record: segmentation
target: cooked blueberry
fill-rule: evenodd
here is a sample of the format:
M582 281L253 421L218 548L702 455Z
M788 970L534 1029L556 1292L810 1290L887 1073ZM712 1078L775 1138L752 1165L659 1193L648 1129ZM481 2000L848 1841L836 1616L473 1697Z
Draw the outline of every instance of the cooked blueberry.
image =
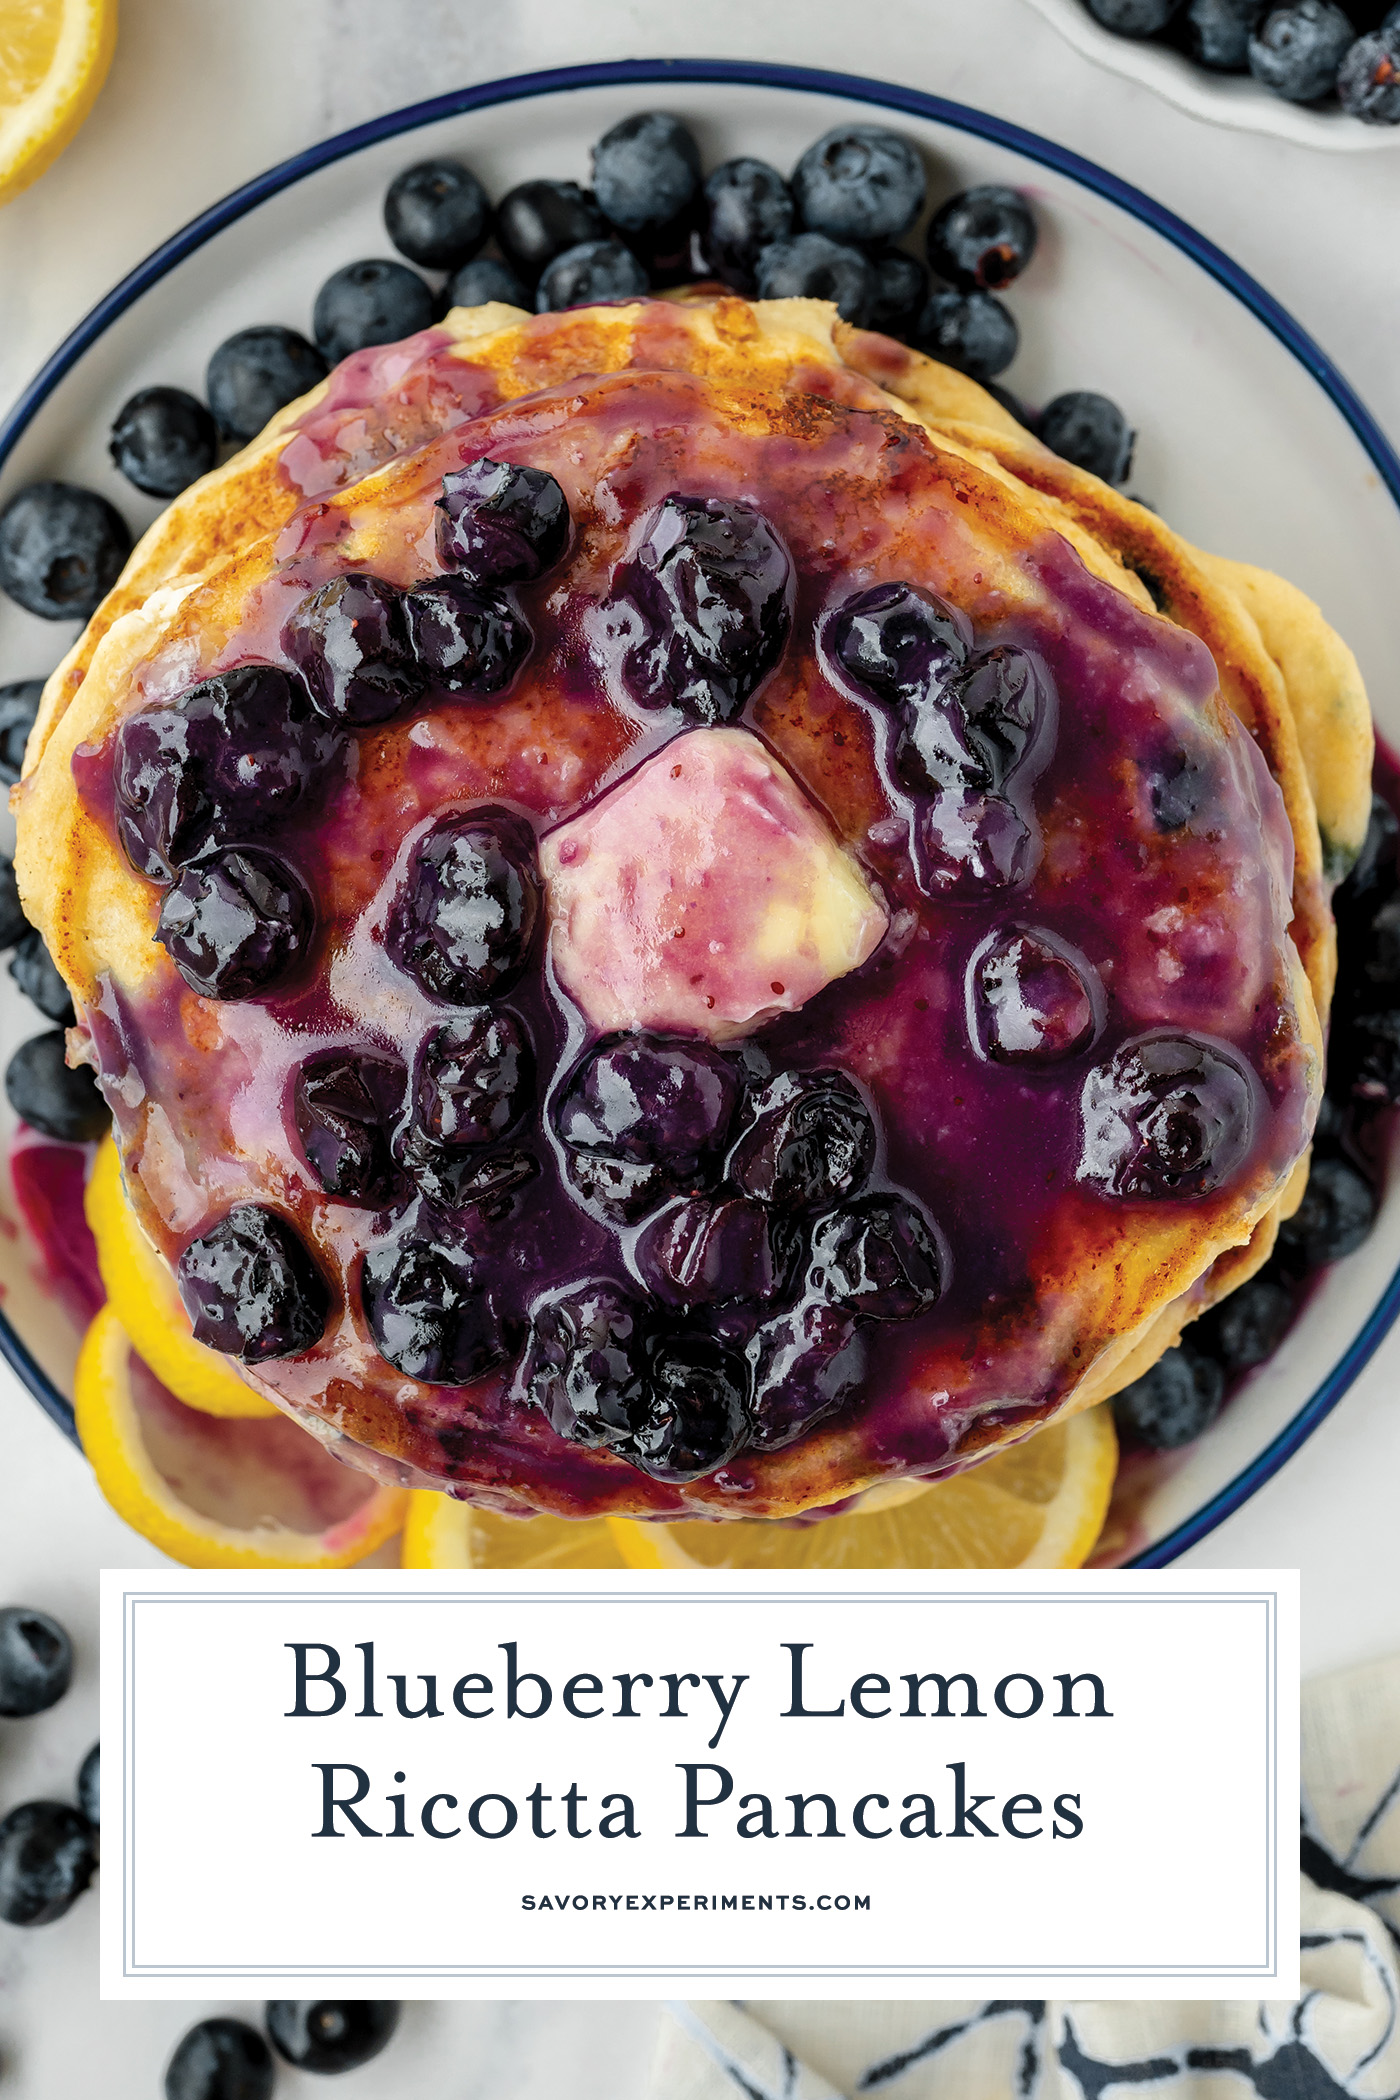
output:
M755 292L757 260L763 249L788 237L794 228L795 209L789 186L775 168L753 157L742 157L722 163L707 176L703 189L707 213L704 244L709 270L724 283L747 295Z
M24 488L0 510L0 587L28 612L48 620L87 620L121 575L132 545L130 530L112 505L92 490L49 480Z
M1000 787L1022 764L1054 709L1054 691L1048 670L1040 658L1014 645L1001 645L985 650L972 661L956 683L957 698L976 748L983 754L990 779Z
M42 1799L18 1806L0 1821L0 1918L11 1925L32 1926L53 1922L65 1914L89 1884L97 1863L93 1829L79 1809Z
M859 1325L848 1313L823 1300L809 1300L758 1328L747 1348L753 1383L751 1445L760 1450L778 1450L802 1435L858 1392L868 1368L868 1350Z
M1342 108L1349 114L1371 124L1400 125L1400 20L1354 42L1343 60L1337 78L1337 92Z
M520 1390L545 1413L556 1433L576 1443L603 1446L627 1435L644 1414L647 1388L647 1318L642 1304L611 1281L591 1279L573 1285L538 1302L532 1314L530 1335L519 1375Z
M982 382L995 377L1013 361L1019 344L1019 329L1011 312L995 295L981 290L963 291L951 288L934 289L917 324L916 339L919 348L933 358Z
M648 289L647 272L636 256L615 237L585 241L555 257L541 273L534 301L538 312L561 311L577 305L626 300L644 295Z
M662 1338L652 1352L645 1417L621 1449L623 1455L654 1478L680 1483L712 1472L739 1449L747 1435L748 1370L743 1356L708 1335L679 1333Z
M342 267L326 280L317 294L313 311L313 333L321 353L333 365L357 350L398 341L430 326L433 316L433 295L423 279L404 265L383 259L365 259Z
M1216 1418L1224 1398L1225 1376L1222 1364L1187 1343L1168 1349L1151 1369L1115 1396L1112 1405L1117 1429L1126 1442L1154 1449L1177 1449L1198 1439Z
M270 990L294 972L308 956L315 925L314 907L303 883L285 862L259 849L230 848L186 867L163 898L156 935L183 978L197 992L214 999L237 1000Z
M1351 1015L1344 1028L1339 1026L1333 1038L1332 1055L1343 1076L1350 1078L1351 1090L1361 1102L1393 1104L1400 1101L1400 1010L1390 1009Z
M867 317L867 327L902 340L911 338L922 312L929 293L928 273L917 258L898 248L876 250L870 257L872 273L872 291Z
M1133 1038L1087 1076L1082 1093L1083 1137L1078 1177L1110 1196L1144 1199L1197 1196L1220 1188L1239 1164L1249 1144L1254 1116L1254 1085L1245 1070L1227 1053L1198 1038L1161 1031Z
M1096 1024L1095 1003L1089 986L1090 966L1045 933L1012 928L994 938L973 957L969 988L981 1049L992 1061L1037 1065L1053 1063L1082 1051L1092 1039Z
M304 1063L297 1073L293 1096L293 1115L304 1154L317 1184L324 1192L369 1206L388 1201L398 1181L389 1149L389 1132L401 1109L407 1083L404 1067L396 1058L355 1049L329 1051Z
M211 357L206 374L206 396L220 429L230 437L246 440L256 437L278 411L313 388L327 376L327 363L321 352L301 335L277 324L244 328L220 344Z
M388 945L397 962L430 994L454 1005L474 1005L508 986L524 966L539 909L539 889L533 842L526 827L505 811L487 810L438 822L417 845L391 919Z
M881 1320L905 1320L924 1312L936 1302L942 1287L940 1254L928 1220L910 1199L899 1194L869 1195L820 1219L813 1232L808 1286L812 1294L844 1307L849 1313Z
M746 1197L710 1197L701 1195L683 1197L657 1214L642 1229L635 1248L636 1268L651 1294L672 1309L742 1300L768 1300L780 1294L788 1278L784 1244L771 1230L769 1214L762 1204Z
M45 681L36 677L0 686L0 784L12 785L20 778L27 741L39 708Z
M100 1771L100 1743L94 1743L84 1757L77 1774L76 1789L80 1808L95 1828L100 1826L100 1796L101 1792Z
M554 1115L561 1143L572 1150L607 1156L640 1166L661 1165L679 1179L699 1172L720 1150L733 1118L739 1092L736 1073L720 1052L703 1043L638 1034L602 1041L586 1054L563 1088Z
M425 676L414 655L401 591L371 574L342 574L307 595L295 609L282 629L282 645L303 676L319 712L328 718L360 726L388 720L413 701L422 691Z
M912 225L923 206L926 184L923 162L909 140L883 127L859 123L839 126L824 134L804 153L793 172L792 188L802 225L837 241L869 243L896 239Z
M198 1341L250 1364L305 1353L321 1339L329 1308L329 1293L320 1272L291 1223L278 1213L253 1203L235 1206L209 1229L186 1245L175 1267L180 1294Z
M490 198L474 174L460 162L445 157L422 161L402 171L389 186L384 203L384 224L394 246L411 261L433 269L454 270L476 254L486 237L490 222Z
M889 703L916 699L949 681L967 663L971 629L963 614L918 585L889 581L858 594L842 607L833 624L831 647L842 668L857 682Z
M125 403L112 426L108 449L115 465L137 488L154 497L173 497L215 466L218 454L218 431L213 417L203 403L179 388L156 387L140 391Z
M515 187L502 199L497 208L496 231L502 249L525 283L533 285L550 262L569 249L607 237L607 223L592 197L573 182L534 180Z
M70 1142L85 1142L103 1136L111 1117L90 1067L67 1067L64 1030L57 1029L28 1039L13 1055L5 1073L5 1089L11 1107L21 1120L49 1137Z
M634 1223L670 1194L670 1181L663 1167L656 1163L640 1164L574 1151L565 1151L564 1178L581 1204L612 1224Z
M72 1024L75 1017L72 999L68 987L54 964L41 935L36 929L30 929L18 942L9 967L11 975L18 987L47 1018L66 1026Z
M422 1196L442 1210L456 1215L472 1209L481 1220L497 1221L510 1215L516 1193L540 1174L537 1157L519 1146L490 1151L454 1149L429 1140L419 1131L410 1129L397 1140L402 1162Z
M1152 779L1149 794L1153 818L1159 830L1169 833L1182 830L1194 820L1209 794L1211 783L1207 768L1183 751L1172 755Z
M1182 0L1085 0L1090 12L1105 27L1119 34L1136 38L1153 37L1167 26L1180 7Z
M1342 62L1356 37L1349 17L1331 0L1295 0L1293 4L1271 10L1250 37L1248 52L1249 70L1260 83L1285 99L1304 104L1320 100L1334 89Z
M480 1005L431 1030L422 1043L414 1067L411 1097L414 1128L431 1142L451 1150L487 1146L499 1140L519 1121L533 1097L534 1059L523 1025L510 1012Z
M456 307L469 308L492 302L500 302L530 311L533 304L530 294L510 265L495 257L480 256L467 263L454 274L445 289L444 311Z
M0 1715L7 1718L28 1717L52 1707L66 1692L71 1681L73 1661L70 1639L62 1625L48 1614L33 1607L11 1606L0 1609Z
M270 2001L265 2008L268 2032L279 2053L297 2068L315 2073L335 2073L357 2068L379 2054L394 2034L401 2010L397 2001Z
M13 947L23 938L28 925L21 905L12 861L0 854L0 951Z
M678 119L661 112L637 112L621 120L600 139L591 152L594 193L599 208L611 224L628 234L661 228L678 217L694 196L700 185L700 156L693 134Z
M877 1149L877 1132L871 1110L853 1082L839 1071L781 1074L752 1102L749 1122L734 1147L727 1174L741 1191L767 1204L793 1208L832 1204L856 1193L869 1177Z
M916 807L911 839L911 857L917 885L924 896L978 902L990 891L1014 889L1024 883L1033 871L1038 851L1037 835L1014 802L1002 796L954 786Z
M429 1384L456 1385L472 1383L508 1354L502 1317L476 1251L460 1236L435 1233L422 1223L367 1255L362 1270L361 1295L373 1342L386 1361L405 1374Z
M834 303L841 318L856 327L866 326L874 293L874 270L868 257L855 247L833 240L821 232L807 231L772 242L760 251L755 268L755 289L759 299L808 298Z
M1248 69L1248 49L1250 34L1261 12L1261 0L1188 0L1182 20L1187 50L1197 62L1213 70L1242 73Z
M182 2036L167 2067L164 2084L165 2100L271 2100L275 2081L274 2059L261 2034L242 2020L217 2015L199 2022Z
M443 566L463 570L477 583L495 585L532 581L556 565L566 549L571 519L564 491L554 476L541 469L483 458L444 476L435 543Z
M929 264L938 276L964 289L999 290L1021 275L1036 247L1037 227L1029 206L1017 191L999 183L974 186L946 201L931 218L926 238Z
M1304 1195L1298 1209L1279 1226L1279 1259L1292 1271L1306 1273L1353 1253L1368 1238L1375 1220L1378 1199L1371 1185L1355 1167L1338 1156L1314 1154Z
M500 599L476 589L468 579L453 575L421 584L407 594L405 605L414 651L431 680L444 689L477 697L491 697L508 686L530 649L531 635L524 621Z
M1219 1360L1230 1377L1261 1364L1274 1353L1294 1319L1294 1296L1280 1276L1266 1267L1210 1310L1192 1331L1199 1347Z
M1125 483L1131 468L1136 435L1116 405L1106 397L1093 392L1079 391L1059 395L1043 411L1037 427L1041 441L1057 454L1115 486Z
M1395 890L1397 841L1400 837L1400 822L1385 799L1373 793L1367 831L1356 861L1335 894L1333 904L1339 921L1363 919Z
M743 501L669 495L649 516L637 555L614 573L614 602L633 610L642 627L623 657L623 680L632 698L647 709L672 706L708 726L735 717L775 665L788 633L791 559L783 542L759 511Z

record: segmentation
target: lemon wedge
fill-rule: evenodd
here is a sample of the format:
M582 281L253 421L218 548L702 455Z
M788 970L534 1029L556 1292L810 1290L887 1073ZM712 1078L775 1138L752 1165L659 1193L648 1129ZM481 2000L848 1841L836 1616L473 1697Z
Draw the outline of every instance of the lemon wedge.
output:
M142 1364L113 1306L107 1304L91 1323L78 1358L74 1407L80 1440L105 1498L132 1528L175 1561L196 1568L339 1568L361 1561L398 1532L405 1514L407 1491L379 1486L331 1457L309 1433L278 1413L276 1421L222 1420L184 1406Z
M608 1518L619 1551L630 1566L642 1568L1066 1568L1083 1566L1100 1535L1116 1473L1117 1443L1110 1409L1101 1405L1058 1422L964 1473L901 1498L808 1524L761 1521L654 1523Z
M412 1491L403 1533L401 1566L417 1568L620 1568L629 1564L620 1552L606 1519L567 1520L553 1517L513 1518L468 1505L435 1490Z
M85 1212L97 1246L99 1270L108 1299L140 1358L185 1406L222 1418L269 1418L278 1414L274 1404L248 1386L227 1358L196 1340L171 1272L145 1234L124 1192L118 1149L109 1135L99 1148L85 1193Z
M69 143L88 114L106 76L115 47L117 18L115 0L7 0L0 8L0 203L32 183Z

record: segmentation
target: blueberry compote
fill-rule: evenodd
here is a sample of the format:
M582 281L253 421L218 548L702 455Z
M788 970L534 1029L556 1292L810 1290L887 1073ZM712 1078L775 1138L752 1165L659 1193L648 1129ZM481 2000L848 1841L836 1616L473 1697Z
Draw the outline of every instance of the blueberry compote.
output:
M1274 1193L1307 1139L1318 1080L1288 947L1290 841L1279 791L1222 701L1204 648L1099 580L972 464L940 453L862 380L770 397L672 368L685 333L660 305L635 320L627 369L599 374L596 317L544 314L524 328L513 401L461 359L448 386L429 339L349 360L282 458L305 497L288 523L173 606L119 736L74 761L88 807L111 824L159 944L107 972L87 1017L140 1215L178 1269L205 1338L253 1363L258 1382L373 1466L513 1509L778 1516L831 1503L872 1481L957 1465L960 1444L1028 1430L1056 1408L1102 1349L1161 1305ZM670 822L661 776L691 782L687 823ZM1357 1052L1369 1074L1389 1055L1380 1019Z

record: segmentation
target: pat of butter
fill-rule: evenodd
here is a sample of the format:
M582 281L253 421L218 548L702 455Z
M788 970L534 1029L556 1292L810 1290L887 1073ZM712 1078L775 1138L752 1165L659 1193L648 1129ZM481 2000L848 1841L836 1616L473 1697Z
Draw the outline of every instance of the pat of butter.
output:
M783 766L746 729L699 729L677 738L575 817L541 840L540 857L549 911L551 954L557 979L594 1027L603 1032L641 1029L701 1035L718 1042L742 1036L779 1013L796 1011L826 985L864 962L883 939L889 916L857 863Z

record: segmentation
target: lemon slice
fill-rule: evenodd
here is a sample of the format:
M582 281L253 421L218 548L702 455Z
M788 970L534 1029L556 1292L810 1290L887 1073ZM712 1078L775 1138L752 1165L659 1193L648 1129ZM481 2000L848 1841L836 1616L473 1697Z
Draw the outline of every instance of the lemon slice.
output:
M1102 1529L1116 1472L1117 1446L1111 1411L1102 1405L1059 1422L964 1473L903 1498L808 1524L760 1521L651 1523L609 1518L618 1549L632 1567L743 1568L1066 1568L1084 1565Z
M401 1566L417 1568L621 1568L629 1564L620 1553L606 1519L569 1520L552 1517L512 1518L466 1504L435 1490L412 1491L403 1533Z
M104 1306L90 1325L79 1356L74 1389L79 1438L107 1502L141 1535L177 1562L199 1568L336 1568L362 1561L401 1528L407 1500L406 1490L382 1487L331 1457L310 1434L279 1413L274 1421L222 1420L184 1406L142 1364L113 1306Z
M0 203L30 184L70 142L89 112L105 78L116 43L116 0L5 0L0 9Z
M137 1353L163 1383L184 1405L207 1414L229 1418L269 1418L278 1414L275 1405L245 1383L228 1358L196 1341L172 1274L144 1232L124 1192L118 1149L109 1135L99 1148L85 1193L85 1212L97 1246L99 1269L107 1296Z

